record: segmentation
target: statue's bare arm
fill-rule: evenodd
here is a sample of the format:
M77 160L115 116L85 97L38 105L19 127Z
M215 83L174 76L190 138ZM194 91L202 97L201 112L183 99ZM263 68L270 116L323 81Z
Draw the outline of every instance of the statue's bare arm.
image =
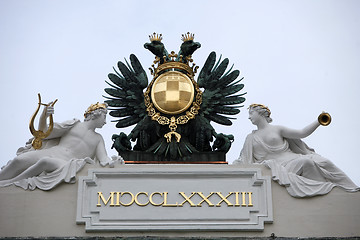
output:
M54 108L53 106L49 106L53 103L51 102L48 104L49 105L44 107L39 119L39 122L38 129L44 132L46 132L48 128L48 126L46 122L48 117L52 114L54 113Z
M99 161L101 166L103 166L110 165L108 166L113 167L114 163L114 161L108 157L105 147L105 144L103 139L101 135L97 135L99 136L99 142L96 149L96 157Z
M300 130L291 129L286 127L280 126L279 127L280 133L284 138L295 139L299 139L304 138L312 134L320 125L321 124L317 121L314 121L314 122L310 124L304 128Z
M40 116L39 121L38 129L44 132L45 132L48 130L48 126L47 121L48 117L52 114L54 114L54 107L50 105L53 103L51 102L47 105L49 106L45 106ZM69 128L56 128L58 129L53 129L53 130L50 134L46 139L50 139L57 138L61 137L71 129Z

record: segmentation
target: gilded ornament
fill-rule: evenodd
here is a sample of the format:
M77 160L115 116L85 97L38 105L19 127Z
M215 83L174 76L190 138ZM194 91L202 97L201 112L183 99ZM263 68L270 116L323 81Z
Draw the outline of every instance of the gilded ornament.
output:
M326 126L328 126L331 122L331 115L328 113L325 112L321 113L318 117L318 121L321 125Z
M91 104L85 112L84 115L85 119L87 115L92 112L98 109L107 109L107 105L106 104L97 102L96 104Z
M153 84L151 91L151 98L153 103L157 109L163 113L167 114L174 115L181 113L188 109L192 103L194 98L194 87L192 82L190 78L184 74L180 72L176 71L170 71L160 75Z
M49 116L49 124L48 128L46 132L44 132L41 130L35 130L34 125L35 118L39 111L41 105L48 107L49 106L53 107L57 101L57 99L50 104L45 104L41 103L41 96L39 92L38 95L38 106L35 112L32 116L29 124L29 128L31 133L34 137L33 142L32 140L32 145L34 149L40 149L42 146L42 140L47 137L49 136L53 129L54 124L53 121L53 117L51 113Z

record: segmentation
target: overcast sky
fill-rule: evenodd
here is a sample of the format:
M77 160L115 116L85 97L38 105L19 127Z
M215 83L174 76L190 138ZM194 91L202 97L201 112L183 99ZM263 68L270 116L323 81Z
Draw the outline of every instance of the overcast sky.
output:
M330 126L322 127L305 139L306 143L323 156L331 160L360 186L360 142L358 138L360 133L359 89L360 51L360 1L339 0L279 1L80 1L55 1L0 0L0 98L2 106L0 132L1 166L14 157L17 149L22 146L31 135L28 128L29 120L37 106L37 93L41 93L44 102L59 99L55 106L54 120L60 122L74 117L82 120L84 111L91 103L102 102L108 73L113 72L112 67L133 53L139 58L150 79L149 69L155 56L142 47L145 42L149 42L148 35L154 32L163 33L163 41L169 51L178 51L181 43L181 34L189 31L196 34L194 39L203 45L193 56L194 62L201 67L211 51L228 58L235 69L239 69L247 92L245 106L231 127L214 125L218 132L235 135L235 141L226 158L230 163L238 157L246 136L255 128L248 119L247 106L252 103L263 103L271 109L274 124L300 129L315 120L321 111L327 111L334 117ZM98 131L103 135L109 156L117 154L111 147L111 135L122 131L129 133L131 129L117 129L108 116L108 124Z

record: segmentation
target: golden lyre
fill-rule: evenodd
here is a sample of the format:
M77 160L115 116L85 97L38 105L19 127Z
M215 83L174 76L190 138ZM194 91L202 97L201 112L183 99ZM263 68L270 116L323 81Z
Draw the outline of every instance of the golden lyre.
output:
M51 113L49 116L49 126L46 132L45 133L41 130L35 130L34 126L34 122L35 118L39 111L41 105L48 106L49 106L49 104L45 104L41 103L41 98L40 93L38 93L38 97L39 101L38 106L35 112L31 118L30 122L29 127L31 133L34 137L33 142L32 140L32 145L34 149L40 149L42 145L42 140L50 135L50 134L53 129L53 125L54 125L53 121L53 117ZM56 99L51 105L53 107L55 103L56 103L58 99Z

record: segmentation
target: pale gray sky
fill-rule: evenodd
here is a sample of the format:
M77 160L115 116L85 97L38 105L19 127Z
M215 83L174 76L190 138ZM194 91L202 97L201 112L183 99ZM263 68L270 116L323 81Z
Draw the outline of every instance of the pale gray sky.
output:
M29 120L37 106L37 92L41 93L44 102L59 98L55 106L55 122L75 118L81 119L86 108L92 103L102 101L108 73L113 72L112 67L132 53L136 54L145 69L151 66L154 56L142 46L145 42L149 42L148 35L154 32L163 33L163 41L169 51L173 50L177 52L181 43L181 34L189 31L195 34L195 40L203 45L193 56L194 62L201 67L209 53L213 50L229 59L245 78L243 82L247 93L246 107L252 103L264 103L272 110L273 123L294 128L301 128L315 120L321 111L328 111L333 117L333 123L327 127L321 127L312 135L305 139L306 143L323 156L331 160L360 186L360 159L359 154L360 112L357 108L360 101L359 91L360 41L360 2L355 0L281 1L180 1L89 1L52 1L0 0L0 71L2 112L0 130L1 166L14 157L17 149L31 137L28 127ZM248 119L245 106L231 127L215 126L218 132L235 135L235 141L226 159L231 162L238 157L245 138L254 128ZM117 152L111 148L111 135L123 131L129 133L130 129L117 129L109 116L107 125L99 131L105 139L109 156Z

